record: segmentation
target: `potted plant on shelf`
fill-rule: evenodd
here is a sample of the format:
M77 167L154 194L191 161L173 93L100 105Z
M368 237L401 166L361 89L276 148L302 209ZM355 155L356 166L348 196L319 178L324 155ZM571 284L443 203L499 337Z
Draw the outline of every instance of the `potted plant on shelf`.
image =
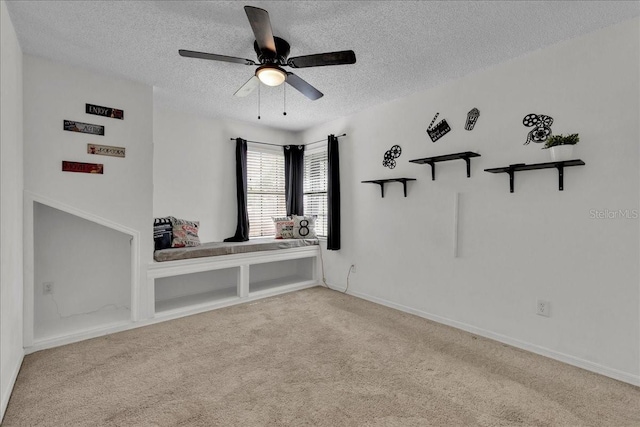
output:
M579 134L561 135L552 135L548 138L543 149L550 149L551 161L565 161L573 159L573 146L579 142Z

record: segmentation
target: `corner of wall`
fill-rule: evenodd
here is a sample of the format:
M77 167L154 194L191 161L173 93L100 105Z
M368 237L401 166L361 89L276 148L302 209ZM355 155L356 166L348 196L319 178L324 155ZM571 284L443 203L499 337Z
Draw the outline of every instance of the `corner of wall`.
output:
M0 84L2 96L0 100L2 114L0 118L0 207L0 263L1 267L0 280L0 422L4 416L10 396L24 357L23 340L23 210L22 195L24 186L23 171L23 86L22 73L23 55L12 23L9 16L6 2L2 0L0 4Z

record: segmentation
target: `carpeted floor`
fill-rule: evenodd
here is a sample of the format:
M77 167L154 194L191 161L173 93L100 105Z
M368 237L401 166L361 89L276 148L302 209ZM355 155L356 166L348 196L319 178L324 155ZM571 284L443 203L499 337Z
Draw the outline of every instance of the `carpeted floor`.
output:
M175 320L32 354L26 357L7 410L3 426L388 426L640 426L640 392L639 388L404 313L318 287L294 293Z

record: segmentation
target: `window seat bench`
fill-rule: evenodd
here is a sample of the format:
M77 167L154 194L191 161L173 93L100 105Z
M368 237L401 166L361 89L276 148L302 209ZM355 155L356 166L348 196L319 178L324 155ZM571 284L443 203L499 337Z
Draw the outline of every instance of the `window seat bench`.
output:
M318 239L257 239L244 242L224 243L220 242L203 244L197 247L185 248L175 248L156 251L154 255L155 261L148 264L147 272L149 300L152 305L149 309L155 318L175 318L315 286L319 284L320 248Z
M258 240L251 240L244 242L215 242L205 243L195 247L172 248L155 251L154 256L154 260L158 262L162 262L204 257L216 256L272 250L278 250L319 245L318 239L260 239Z

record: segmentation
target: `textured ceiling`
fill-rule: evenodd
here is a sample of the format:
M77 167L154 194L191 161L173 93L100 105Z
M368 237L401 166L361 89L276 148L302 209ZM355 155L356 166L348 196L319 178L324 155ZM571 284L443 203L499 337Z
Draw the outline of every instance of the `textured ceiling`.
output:
M6 1L24 53L87 68L153 85L155 104L206 115L252 122L283 129L298 131L396 98L403 97L546 46L620 22L640 14L640 2L589 1L507 2L387 2L383 1L325 2L275 1L237 2L174 1ZM283 116L283 85L275 88L261 86L261 120L257 121L258 91L245 98L233 97L234 92L252 76L256 67L179 57L178 48L255 59L252 31L243 9L246 4L266 9L270 15L274 34L291 43L291 56L352 49L357 55L357 64L293 70L325 94L320 100L310 101L292 88L287 86L286 101L287 116Z

